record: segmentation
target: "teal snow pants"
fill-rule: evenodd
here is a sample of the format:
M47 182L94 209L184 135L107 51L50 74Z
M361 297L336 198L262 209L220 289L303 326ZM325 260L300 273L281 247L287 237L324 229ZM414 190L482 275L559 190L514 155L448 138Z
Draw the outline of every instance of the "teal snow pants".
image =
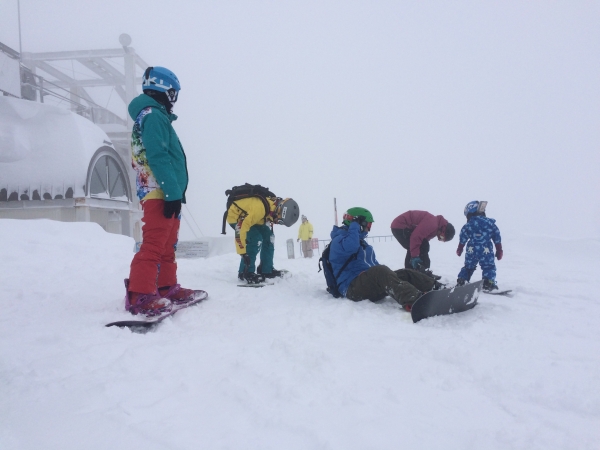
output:
M246 252L250 259L250 266L248 269L249 272L256 272L256 267L255 263L257 255L260 253L261 268L263 274L267 274L271 273L273 269L274 247L274 235L270 227L266 225L253 225L249 230L246 236ZM243 272L245 267L243 259L241 258L238 272Z

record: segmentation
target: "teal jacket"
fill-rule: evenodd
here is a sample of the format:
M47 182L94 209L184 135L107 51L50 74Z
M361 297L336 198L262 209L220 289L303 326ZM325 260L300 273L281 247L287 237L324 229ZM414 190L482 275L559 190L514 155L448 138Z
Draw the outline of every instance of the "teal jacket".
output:
M136 172L136 191L139 199L162 198L166 201L182 200L185 204L185 194L188 183L188 174L185 153L171 122L177 119L177 115L168 113L165 107L149 96L142 94L131 101L128 107L129 114L134 121L131 144L132 154L132 166Z

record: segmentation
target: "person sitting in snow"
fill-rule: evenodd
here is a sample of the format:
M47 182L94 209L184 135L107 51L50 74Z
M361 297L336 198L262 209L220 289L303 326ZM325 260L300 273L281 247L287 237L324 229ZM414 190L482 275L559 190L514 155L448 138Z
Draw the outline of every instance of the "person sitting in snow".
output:
M391 225L392 234L396 238L403 248L407 250L405 258L405 268L410 268L418 270L425 271L430 274L432 272L424 270L430 268L430 261L429 254L430 246L429 241L435 237L442 242L447 242L453 239L455 232L454 226L450 223L441 215L435 216L426 211L412 210L404 213L394 219Z
M171 112L180 90L180 83L175 74L165 67L148 67L143 75L142 94L132 100L128 107L129 114L134 121L131 144L132 154L132 165L136 173L137 194L143 210L143 236L140 250L133 256L129 278L125 280L126 291L125 308L133 314L143 314L149 317L171 311L174 305L188 304L206 297L206 291L185 289L177 283L177 264L175 260L175 251L180 223L181 204L186 202L185 194L188 183L188 175L185 153L171 122L178 118Z
M412 304L425 292L442 287L432 278L414 269L402 269L395 271L384 265L378 264L373 247L365 241L374 220L370 211L361 207L354 207L347 210L343 217L343 223L341 227L334 226L332 231L329 258L334 274L338 274L336 280L340 294L353 301L369 300L374 301L381 300L390 294L405 310L410 311Z
M274 244L274 236L272 228L273 224L282 224L289 227L297 222L299 215L299 209L297 203L292 198L266 197L267 202L270 207L268 211L265 210L265 205L259 197L248 197L233 201L226 214L226 221L235 231L236 251L241 257L238 273L238 278L252 284L260 283L266 278L272 278L282 276L282 272L273 268ZM260 266L255 267L255 259L260 252Z
M485 210L487 202L472 201L465 206L464 213L467 218L467 222L461 229L456 255L461 256L464 248L467 248L465 255L465 264L458 275L457 284L462 286L470 280L479 262L482 270L483 286L484 291L498 290L496 282L496 269L492 241L495 245L496 251L495 257L500 261L503 256L500 232L493 219L486 217Z

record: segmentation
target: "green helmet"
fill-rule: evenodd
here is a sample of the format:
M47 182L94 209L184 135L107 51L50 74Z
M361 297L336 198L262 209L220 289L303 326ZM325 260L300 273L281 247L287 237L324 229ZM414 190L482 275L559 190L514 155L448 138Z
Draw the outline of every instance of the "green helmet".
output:
M360 216L364 216L367 222L370 223L374 222L373 216L369 210L365 208L359 207L354 207L347 210L343 217L343 221L344 225L348 226L353 221L355 217Z

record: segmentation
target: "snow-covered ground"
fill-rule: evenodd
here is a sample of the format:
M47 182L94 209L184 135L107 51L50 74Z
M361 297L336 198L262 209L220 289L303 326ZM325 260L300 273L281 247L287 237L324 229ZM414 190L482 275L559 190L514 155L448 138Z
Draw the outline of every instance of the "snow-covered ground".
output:
M205 259L179 260L180 284L209 291L210 299L165 321L157 330L143 335L103 325L129 316L123 311L123 283L132 256L133 240L106 233L96 224L0 220L0 449L341 449L599 449L600 441L600 303L597 292L600 242L503 234L505 257L498 265L499 286L516 290L514 299L481 294L477 308L461 314L430 319L414 324L392 299L380 304L334 299L325 292L323 273L317 273L317 258L285 260L285 242L277 242L276 267L292 270L293 277L261 289L236 288L237 255L230 253ZM457 243L444 244L432 241L433 268L452 281L464 261L453 253ZM405 255L397 243L374 243L379 261L398 269Z

